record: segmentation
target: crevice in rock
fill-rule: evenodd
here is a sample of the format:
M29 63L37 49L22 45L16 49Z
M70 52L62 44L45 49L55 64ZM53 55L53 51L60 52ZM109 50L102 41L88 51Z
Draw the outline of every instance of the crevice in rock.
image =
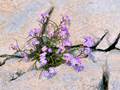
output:
M9 79L10 82L16 80L17 79L24 74L26 73L20 70L15 73L11 75L10 76L10 81Z
M95 45L90 48L94 51L95 51L108 52L112 50L120 50L120 49L116 47L117 44L120 38L120 32L114 42L107 48L105 49L98 49L96 48L107 34L108 32L104 34L101 38Z
M1 63L0 61L0 66L4 65L6 62L6 61L11 59L12 58L24 58L18 55L14 55L2 54L4 55L0 55L0 57L4 57L2 58L6 57Z
M94 45L91 47L90 47L93 52L96 51L104 52L108 52L112 50L120 50L120 48L117 48L116 45L117 45L120 38L120 32L114 42L107 48L105 49L97 49L97 47L105 37L108 33L107 31L100 39L101 40L99 40L94 44L96 45ZM86 46L81 45L83 44L77 44L79 45L67 46L65 47L68 48L73 48L78 47L85 48Z
M109 88L109 80L110 72L109 74L107 63L106 64L103 68L103 72L101 81L99 86L99 90L108 90Z
M109 32L106 32L95 45L90 48L94 48L93 49L95 48L99 45L104 38L108 33Z

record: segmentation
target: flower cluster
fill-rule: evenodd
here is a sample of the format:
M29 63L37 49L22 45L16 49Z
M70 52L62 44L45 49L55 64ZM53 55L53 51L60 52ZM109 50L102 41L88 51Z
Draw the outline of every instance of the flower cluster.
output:
M91 57L92 57L92 53L90 52L92 52L91 48L94 44L93 38L89 36L88 36L84 38L84 42L83 45L87 47L83 48L85 49L84 52L86 54Z
M20 47L19 48L18 44L14 45L12 43L11 47L13 50L17 50L24 59L26 61L27 61L31 60L35 62L34 65L37 70L42 69L43 69L42 76L49 78L50 78L56 75L57 72L56 71L54 67L58 66L64 63L65 63L69 66L73 67L77 72L82 71L84 68L84 66L82 62L82 57L81 59L80 55L76 55L72 52L76 52L74 51L78 50L78 52L80 47L73 47L73 45L70 39L70 36L69 29L71 18L70 20L69 16L63 16L61 20L59 25L54 22L55 21L50 20L50 16L51 14L46 12L41 14L40 15L39 21L41 25L40 27L37 27L31 30L30 31L28 35L29 36L27 42L27 44L21 50ZM84 52L85 54L89 54L91 51L90 47L93 45L93 41L91 37L86 37L83 46L85 46L85 50Z
M75 70L79 72L79 71L83 70L84 67L81 62L81 58L77 57L75 57L71 54L69 53L65 53L64 55L64 59L68 65L73 67Z
M42 76L48 78L48 79L51 78L56 75L57 72L56 71L54 68L49 68L49 70L48 71L44 71L42 72Z

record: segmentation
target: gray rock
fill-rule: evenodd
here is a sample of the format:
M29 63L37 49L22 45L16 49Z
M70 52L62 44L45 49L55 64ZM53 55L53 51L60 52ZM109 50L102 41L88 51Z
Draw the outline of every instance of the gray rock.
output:
M102 49L106 48L113 42L117 35L120 31L120 24L119 26L120 20L120 1L118 0L68 0L70 1L64 0L26 0L12 0L0 0L0 54L2 54L6 53L11 54L12 51L9 51L9 44L13 41L11 40L16 39L20 42L18 43L23 43L24 39L26 39L28 30L37 26L38 25L37 21L39 17L38 16L40 12L43 12L52 6L55 6L55 10L53 13L52 20L53 18L58 24L61 17L61 13L62 15L66 14L71 16L72 18L70 32L73 43L80 43L80 42L84 36L89 36L93 35L98 38L101 36L106 29L110 32L108 35L97 48L102 48ZM32 71L26 72L26 68L21 68L20 69L21 65L17 63L18 61L14 59L7 61L5 65L1 67L0 68L0 90L41 90L39 89L46 90L98 90L99 88L99 83L101 82L102 76L102 67L107 59L109 68L110 72L110 75L109 90L120 90L120 79L119 75L120 69L120 52L116 51L113 51L108 54L106 53L94 52L92 57L83 61L85 65L85 69L82 71L78 73L76 72L71 68L65 65L60 65L62 66L57 67L58 74L56 76L49 80L41 78L39 80L40 71ZM21 76L22 77L16 78L19 77L15 74L19 69L26 73ZM11 76L12 75L16 79L10 82ZM118 48L120 44L118 42L117 46ZM93 59L95 63L93 63L92 59ZM0 58L0 62L2 62L1 60ZM25 67L24 64L23 67Z
M68 66L64 65L62 65L56 68L56 69L58 72L56 76L51 79L47 80L48 79L43 79L42 77L39 79L40 72L38 71L31 71L26 73L17 79L13 81L9 82L8 81L10 78L7 79L7 82L2 76L3 81L7 84L2 85L2 90L9 90L7 89L12 90L39 90L41 88L44 90L89 90L87 89L92 90L97 90L99 82L100 82L101 78L101 69L99 68L94 68L98 66L92 66L92 65L88 67L84 68L86 69L78 73ZM3 73L2 71L1 73Z

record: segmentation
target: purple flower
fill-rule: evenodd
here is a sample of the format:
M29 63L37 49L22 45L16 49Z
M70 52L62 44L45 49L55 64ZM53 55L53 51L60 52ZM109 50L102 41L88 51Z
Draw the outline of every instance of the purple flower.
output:
M63 39L63 46L71 46L72 44L72 43L69 39L65 39L64 41Z
M39 44L39 41L35 39L32 41L32 45L34 46Z
M94 45L94 41L93 41L92 37L88 37L90 36L84 38L84 41L85 39L84 44L85 46L90 47Z
M59 54L63 51L61 50L63 49L59 48L56 53L57 54Z
M35 34L39 34L41 32L40 28L34 28L34 32Z
M47 46L44 46L43 48L42 46L42 50L43 52L47 51L48 47L47 49Z
M76 65L72 67L78 72L82 71L84 68L84 66L82 65Z
M77 64L81 64L81 58L79 57L74 58L76 59Z
M56 70L55 69L51 67L51 69L50 67L48 71L44 71L42 72L42 76L48 79L49 79L56 75Z
M50 69L49 67L49 72L51 76L52 77L56 75L56 70L55 69L51 67Z
M51 53L52 53L52 49L50 48L48 48L48 52Z
M48 53L44 52L41 54L40 55L40 62L41 66L43 66L47 64L46 55Z
M81 60L80 57L73 57L75 58L71 59L71 64L72 66L79 65L81 64Z
M65 51L65 47L61 45L60 45L56 53L59 54Z
M89 48L85 48L84 53L88 55L93 51Z
M79 63L77 62L76 58L72 58L71 61L71 65L74 66Z
M71 54L67 53L63 55L65 60L66 60L66 63L70 66L72 66L75 70L79 72L79 71L83 70L84 67L81 63L81 59L79 57L75 57Z
M40 65L43 66L47 64L47 60L41 59L40 60Z
M79 57L75 57L71 54L69 53L65 53L63 56L64 60L66 60L66 63L70 65L71 66L80 65L81 63L81 59Z
M42 76L48 78L48 79L51 78L50 73L47 71L43 71L42 74Z
M47 20L48 16L49 17L48 13L41 13L40 16L40 23L44 24Z
M71 66L78 72L83 70L84 68L84 67L81 62L81 59L79 57L75 57L71 62L72 65Z
M29 36L33 37L34 36L34 32L32 31L30 31L29 34Z
M74 58L72 54L68 53L65 53L63 56L64 60L66 60L66 64L68 62L72 62L70 61Z
M42 31L38 28L35 28L29 32L29 36L34 37L34 36L38 36L41 32Z
M46 58L46 54L48 53L44 52L40 54L40 60L45 60Z
M63 39L68 38L70 35L67 27L65 26L61 26L60 35Z
M95 62L95 58L93 54L92 55L92 50L89 48L85 48L84 52L87 56L88 55L89 58L92 59L93 62Z
M93 54L91 49L89 48L85 48L84 52L87 56L88 54L88 58L92 59L93 62L97 62L95 60L95 58Z
M40 54L40 57L45 57L47 53L45 52L44 52Z
M67 16L63 16L61 22L62 25L66 25L70 26L71 17L70 19L70 17L66 15Z

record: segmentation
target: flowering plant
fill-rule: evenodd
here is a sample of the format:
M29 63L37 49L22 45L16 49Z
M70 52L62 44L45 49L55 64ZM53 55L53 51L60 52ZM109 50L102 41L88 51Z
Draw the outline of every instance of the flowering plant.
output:
M28 60L30 55L31 59L35 61L35 65L34 63L36 69L40 69L41 68L45 70L45 71L42 72L42 76L43 75L48 78L49 78L55 75L56 73L54 67L58 66L64 63L65 63L73 67L75 70L80 71L83 69L83 66L81 62L81 57L80 59L79 55L73 55L74 48L71 48L72 44L72 42L70 40L70 34L68 30L70 25L70 18L67 16L63 16L61 20L59 25L57 25L54 21L50 20L50 16L52 12L53 8L47 13L47 12L41 14L40 17L39 21L42 26L41 28L36 28L32 29L29 33L29 40L28 44L30 48L29 50L22 52L21 53L21 54L25 60Z
M52 7L49 11L41 14L39 19L40 27L35 28L30 31L29 33L27 42L24 48L21 49L18 44L18 43L9 45L11 48L16 51L14 55L9 55L9 58L13 57L22 58L26 61L34 61L34 68L38 70L41 69L43 70L42 75L48 78L50 78L56 75L56 71L54 67L58 66L65 63L66 64L74 68L78 72L84 69L84 65L82 63L82 58L87 56L90 55L92 49L90 48L93 46L94 42L92 38L90 37L86 37L84 43L79 45L73 45L71 41L70 40L69 25L70 27L70 20L69 16L63 16L61 20L59 25L50 19L51 13L52 13L54 8ZM1 57L5 57L7 55L1 55ZM7 57L6 61L8 59ZM75 53L76 52L78 53Z
M70 66L74 68L75 70L79 72L79 71L83 70L84 67L82 63L81 57L80 57L82 53L80 51L80 48L72 45L72 43L70 40L70 34L68 30L69 30L70 23L70 19L69 16L63 16L61 20L59 25L54 22L55 21L50 20L50 17L52 12L54 8L52 7L49 12L46 12L41 14L39 20L39 24L40 22L41 26L33 29L29 32L28 39L26 44L24 48L21 49L18 44L17 41L15 44L11 44L10 47L17 52L15 52L14 56L18 58L23 58L23 60L28 61L34 61L34 65L33 65L35 69L43 69L42 75L48 78L50 78L56 75L56 70L53 68L60 65L64 63L65 63ZM89 37L88 36L85 40L84 46L86 46L85 51L87 56L87 53L90 53L90 49L89 46L91 46L93 43L92 39ZM75 53L74 53L76 50L80 52L76 55ZM83 46L82 44L81 46ZM88 50L89 52L87 52Z

